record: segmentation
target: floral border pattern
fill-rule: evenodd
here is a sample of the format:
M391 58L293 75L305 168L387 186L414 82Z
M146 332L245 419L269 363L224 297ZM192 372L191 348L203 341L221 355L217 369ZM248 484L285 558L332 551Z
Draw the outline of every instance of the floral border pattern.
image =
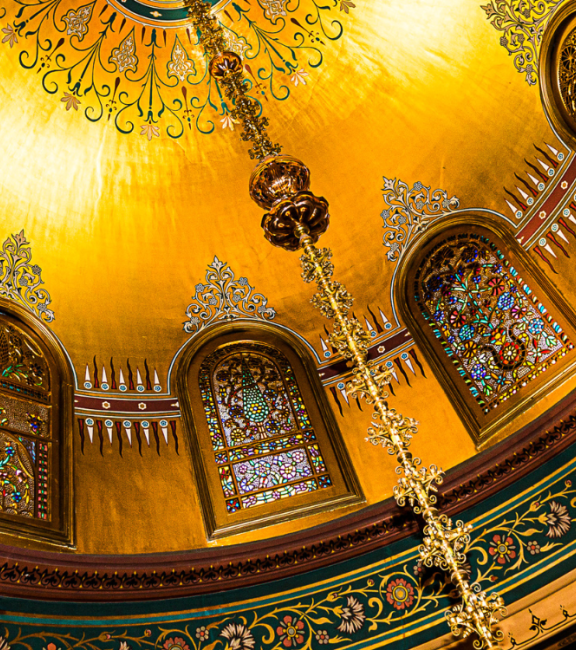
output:
M146 568L121 565L112 574L107 563L105 567L88 564L73 565L62 562L56 567L34 556L20 558L16 561L6 559L0 567L0 583L4 594L18 593L27 597L46 596L46 589L70 599L79 598L100 600L113 598L118 592L128 599L138 595L146 597L147 592L162 590L167 597L203 593L250 584L254 575L259 575L262 582L305 571L310 562L327 563L345 559L386 543L410 535L415 529L413 518L409 513L392 508L383 510L374 521L359 526L355 523L348 529L326 534L321 541L311 540L304 546L298 545L252 552L232 563L221 561L215 558L204 562L190 558L169 568L160 564ZM539 433L522 445L513 446L496 464L474 469L474 478L462 483L457 483L441 495L441 508L455 513L507 487L512 481L517 480L573 444L576 437L576 415L567 414L559 422L555 420L543 426L552 426L543 434Z
M367 575L363 569L357 577L344 577L312 593L308 586L303 594L296 592L287 598L280 592L268 602L240 607L236 604L231 612L222 602L214 612L192 613L184 619L172 619L170 615L154 624L142 622L121 625L102 622L90 627L78 628L52 627L47 632L45 620L24 626L6 622L0 631L3 635L2 650L187 650L279 650L285 649L310 650L326 645L343 648L369 638L374 641L377 637L431 615L436 615L449 606L454 595L454 589L446 575L437 569L423 566L415 549L394 559L378 562ZM576 469L573 462L545 482L540 490L526 493L524 500L476 527L477 532L466 549L469 560L467 568L471 581L486 589L504 581L522 580L533 566L548 562L553 565L564 547L569 552L576 542Z

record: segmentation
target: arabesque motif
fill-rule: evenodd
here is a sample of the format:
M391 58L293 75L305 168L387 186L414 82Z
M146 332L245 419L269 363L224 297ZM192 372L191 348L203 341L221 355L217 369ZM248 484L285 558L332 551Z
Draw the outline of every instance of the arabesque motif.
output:
M81 112L90 122L111 121L122 134L137 133L151 140L165 134L172 138L182 137L187 126L205 134L234 125L229 116L237 109L233 100L226 97L223 86L210 76L198 36L189 27L184 5L154 12L146 2L119 3L96 0L90 3L80 0L0 0L1 44L19 51L19 61L23 68L36 72L45 91L59 98L72 113ZM259 113L261 103L273 99L284 102L303 78L321 66L330 43L341 38L344 30L342 19L351 3L342 14L340 0L303 0L293 3L282 0L267 0L253 3L232 3L215 13L218 24L222 27L227 48L241 55L247 76L246 92L252 97Z
M17 387L16 392L30 395L30 391L34 390L38 396L44 396L49 389L49 375L47 365L42 353L36 345L27 335L14 325L5 322L0 324L0 377L11 384L14 388L20 384L29 390L21 391Z
M538 63L540 47L545 26L550 16L561 0L492 0L489 4L481 6L494 28L503 33L500 39L500 43L514 58L514 65L517 71L525 75L526 82L530 85L536 85L538 78Z
M258 505L329 487L332 483L292 369L286 358L278 350L255 344L242 343L231 348L225 347L216 351L203 362L199 375L200 392L209 427L211 441L228 512L232 513Z
M22 438L19 439L3 430L0 430L0 513L34 517L35 488L34 463L26 447Z
M199 615L195 611L188 617L180 615L176 621L168 614L165 620L110 627L104 621L96 628L73 629L68 625L60 627L51 624L48 632L43 620L23 626L14 623L6 624L0 630L9 639L11 650L56 650L67 642L79 650L218 650L247 650L314 649L322 647L346 648L378 637L386 632L402 626L413 626L423 619L428 627L434 613L449 607L454 597L454 588L447 576L438 567L427 567L414 551L397 558L389 558L386 566L363 567L362 575L344 575L336 586L320 586L310 593L280 594L263 602L250 601L237 613L228 612ZM576 475L573 469L563 473L561 478L480 527L477 536L465 546L469 561L463 568L472 584L483 590L522 573L526 576L532 569L554 561L554 557L563 546L567 553L576 538L576 489L572 486Z
M184 331L191 334L196 334L209 325L216 322L227 322L241 318L264 320L273 320L276 314L275 310L267 305L267 299L261 294L255 292L254 287L250 285L246 277L235 278L235 274L226 262L222 262L215 256L213 262L208 267L205 278L206 284L200 283L196 285L192 303L187 306L186 316L190 319L184 323Z
M51 302L50 294L39 285L44 284L41 275L41 268L37 265L31 263L32 257L31 249L23 230L19 233L5 239L0 252L0 296L14 301L22 305L45 321L51 323L54 319L54 312L47 307Z
M573 345L543 304L536 297L519 272L488 237L475 234L460 233L449 237L433 247L422 262L417 272L414 289L414 298L423 315L485 414L515 394L573 349Z
M386 253L388 261L397 262L413 239L425 231L429 224L436 219L449 213L459 207L459 199L453 195L450 199L446 191L439 189L433 191L420 182L416 182L412 188L399 179L391 179L384 177L383 197L386 207L381 214L384 224L385 233L383 237L383 243L389 249Z
M50 402L50 377L48 365L41 350L25 332L11 323L3 321L0 325L0 512L11 515L48 519L50 515L49 502L49 466L51 429L49 410L46 404Z

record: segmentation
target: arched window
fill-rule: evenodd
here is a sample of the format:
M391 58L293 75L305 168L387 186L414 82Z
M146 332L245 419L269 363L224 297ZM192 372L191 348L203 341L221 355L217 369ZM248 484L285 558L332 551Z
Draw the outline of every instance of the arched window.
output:
M192 449L209 535L213 537L280 521L296 515L303 515L341 503L351 503L360 499L359 489L338 430L318 380L306 370L302 357L286 343L286 335L274 335L274 326L253 325L241 328L229 326L199 348L189 366L183 402L185 418L190 403ZM303 347L299 345L299 352L307 360Z
M457 404L477 443L481 443L526 405L526 400L552 387L557 371L574 362L573 345L565 331L562 302L550 286L544 291L545 278L540 277L513 238L505 241L501 235L474 224L472 216L466 226L454 226L430 238L412 256L405 286L404 309L408 321L413 325L417 341L427 353L439 377Z
M71 444L63 435L65 419L70 427L72 397L69 376L61 371L63 360L60 348L53 345L53 338L35 318L11 305L2 304L0 314L0 531L31 538L38 542L47 541L68 544L72 543L72 533L70 501L71 479Z

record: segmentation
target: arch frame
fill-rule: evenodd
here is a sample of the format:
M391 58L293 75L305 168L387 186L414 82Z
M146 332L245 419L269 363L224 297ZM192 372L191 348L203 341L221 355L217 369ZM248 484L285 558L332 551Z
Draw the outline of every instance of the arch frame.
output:
M417 244L407 251L394 288L394 298L401 318L408 328L431 368L479 450L495 444L502 428L511 424L517 416L554 390L570 376L576 368L576 348L572 349L552 368L530 381L525 391L520 391L486 417L436 337L432 333L430 325L423 318L413 296L414 277L420 265L435 244L439 244L441 237L459 229L463 232L477 232L483 234L503 252L507 260L513 265L517 262L525 272L521 275L535 295L542 301L569 338L572 344L576 344L576 330L570 323L576 323L576 314L547 276L538 267L507 227L506 223L482 212L472 209L452 215L434 223L420 238Z
M52 443L52 470L49 476L52 494L50 498L51 508L51 519L46 522L36 519L26 519L13 515L0 514L0 541L10 543L11 539L18 538L20 544L36 548L61 547L75 549L75 525L73 503L74 479L73 450L74 429L73 414L75 376L67 354L59 339L46 324L46 323L26 308L10 300L0 298L0 316L4 316L27 334L42 351L50 372L50 379Z
M207 537L210 540L276 524L340 507L363 503L365 498L349 456L342 436L318 375L315 363L306 346L300 339L275 324L244 320L214 324L195 337L178 358L174 373L176 393L180 404L187 451L190 457L192 473L196 484ZM225 511L225 499L221 487L214 478L217 470L198 382L198 373L203 362L215 352L225 346L243 344L258 344L278 350L285 356L293 371L333 483L331 487L261 505L229 515Z
M542 38L538 64L538 74L541 100L545 115L553 130L570 149L576 149L576 117L570 115L565 106L562 98L558 80L559 58L560 49L569 35L576 27L576 2L564 2L556 7L546 24Z

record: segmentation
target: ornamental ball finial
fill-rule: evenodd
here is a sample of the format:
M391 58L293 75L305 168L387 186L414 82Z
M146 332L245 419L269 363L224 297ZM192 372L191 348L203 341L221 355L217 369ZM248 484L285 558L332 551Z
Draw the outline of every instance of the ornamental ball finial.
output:
M264 158L252 173L249 184L249 192L252 199L263 209L270 209L280 201L294 196L299 192L308 190L310 185L310 173L305 164L290 155L277 155Z
M209 64L209 72L212 77L216 79L221 79L230 74L239 73L242 71L242 60L240 56L233 52L227 51L218 54L212 58Z

